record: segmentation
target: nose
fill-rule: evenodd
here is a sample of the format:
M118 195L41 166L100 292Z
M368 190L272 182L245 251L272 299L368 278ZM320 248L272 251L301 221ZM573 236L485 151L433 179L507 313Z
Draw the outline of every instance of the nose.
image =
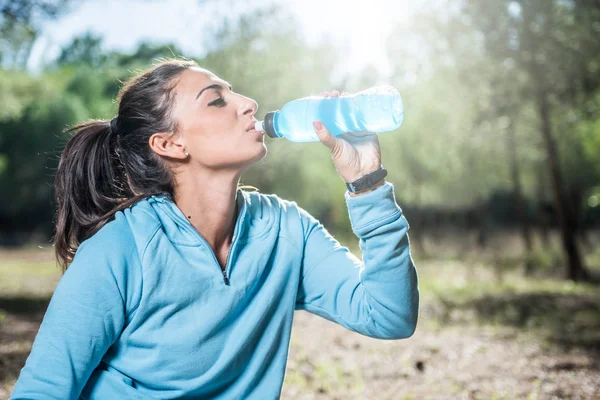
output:
M240 96L244 99L240 102L239 113L240 116L247 115L254 116L258 109L258 105L256 101L250 98L244 96Z

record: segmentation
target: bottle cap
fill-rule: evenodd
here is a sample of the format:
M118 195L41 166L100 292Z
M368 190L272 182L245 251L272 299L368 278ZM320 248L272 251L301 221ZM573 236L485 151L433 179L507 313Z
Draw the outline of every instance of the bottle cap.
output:
M257 121L255 124L255 129L258 131L264 132L264 126L263 128L264 121Z
M274 122L275 114L280 110L275 110L277 111L273 111L266 113L264 121L262 121L262 125L261 127L266 134L270 137L273 138L277 138L282 137L276 133L274 126Z

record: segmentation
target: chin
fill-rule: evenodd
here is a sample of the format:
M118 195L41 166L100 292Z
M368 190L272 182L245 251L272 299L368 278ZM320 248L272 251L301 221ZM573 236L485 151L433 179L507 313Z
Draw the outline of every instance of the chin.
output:
M268 152L267 148L263 143L261 147L259 147L259 150L249 157L243 162L243 166L242 168L244 171L251 167L252 165L256 164L266 157L266 156Z
M268 152L266 145L263 143L262 142L261 151L257 155L253 162L255 163L260 161L265 158Z

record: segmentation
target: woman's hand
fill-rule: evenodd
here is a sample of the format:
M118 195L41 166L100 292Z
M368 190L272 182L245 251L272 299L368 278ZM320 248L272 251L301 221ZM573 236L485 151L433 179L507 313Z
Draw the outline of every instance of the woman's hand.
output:
M345 182L350 183L365 175L375 171L381 167L381 154L378 136L374 133L363 133L356 135L351 132L345 133L336 137L330 134L327 128L323 125L321 121L314 121L313 124L318 137L321 142L330 149L332 159L337 170L340 175ZM340 92L334 89L331 93L327 92L320 93L324 97L340 97ZM375 185L372 189L383 185L384 180Z

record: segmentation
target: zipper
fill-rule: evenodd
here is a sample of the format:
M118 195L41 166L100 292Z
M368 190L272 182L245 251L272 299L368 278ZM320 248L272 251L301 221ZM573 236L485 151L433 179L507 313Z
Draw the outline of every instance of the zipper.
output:
M223 270L223 274L224 280L225 285L229 285L229 281L226 274L225 270Z
M229 278L227 276L227 271L230 261L230 257L229 257L233 250L236 243L237 236L239 226L243 220L245 212L245 205L243 210L241 214L242 215L238 215L238 220L234 229L233 237L232 238L232 242L227 254L225 267L222 271L225 286L230 284ZM214 252L211 250L216 261L216 256L214 256ZM220 264L219 267L220 269Z
M206 246L213 257L213 261L214 260L216 265L222 273L223 277L223 281L225 285L229 285L230 283L229 279L227 277L227 272L226 274L228 263L229 265L229 256L231 248L232 247L233 247L233 243L235 242L235 233L232 241L232 245L231 244L230 249L228 252L226 264L225 269L222 269L221 266L218 261L214 252L206 240L198 233L198 235L206 245Z
M214 252L208 243L202 236L198 234L198 235L203 240L210 252L216 265L222 273L223 277L223 281L225 285L229 285L230 283L229 279L227 277L227 267L229 264L229 256L231 249L231 248L235 242L236 239L235 234L232 240L232 244L228 252L226 264L225 269L222 269L221 266L218 261Z
M224 269L221 269L220 263L219 265L217 260L217 263L222 272L223 277L225 285L229 285L229 280L226 273L228 264L229 262L229 256L231 252L231 249L235 240L235 228L234 230L234 235L232 239L232 243L228 251L226 259L226 264ZM214 256L214 251L213 254ZM216 260L216 255L215 258Z
M206 245L214 259L215 263L219 269L222 273L223 277L223 281L225 285L230 285L230 281L227 275L227 271L230 261L230 254L232 250L237 241L237 233L239 224L236 224L232 240L232 243L228 251L225 268L223 270L218 261L214 252L208 243L199 233L196 229L192 227L193 231L197 234ZM238 220L239 222L239 215Z
M222 269L221 266L218 261L214 252L208 243L199 233L192 225L192 229L195 233L205 244L207 248L213 257L213 259L216 265L222 273L223 277L223 281L225 285L229 285L230 283L229 279L227 277L227 272L226 274L227 267L229 263L229 256L231 249L236 241L236 237L235 232L232 240L232 244L228 252L226 264L225 269Z

